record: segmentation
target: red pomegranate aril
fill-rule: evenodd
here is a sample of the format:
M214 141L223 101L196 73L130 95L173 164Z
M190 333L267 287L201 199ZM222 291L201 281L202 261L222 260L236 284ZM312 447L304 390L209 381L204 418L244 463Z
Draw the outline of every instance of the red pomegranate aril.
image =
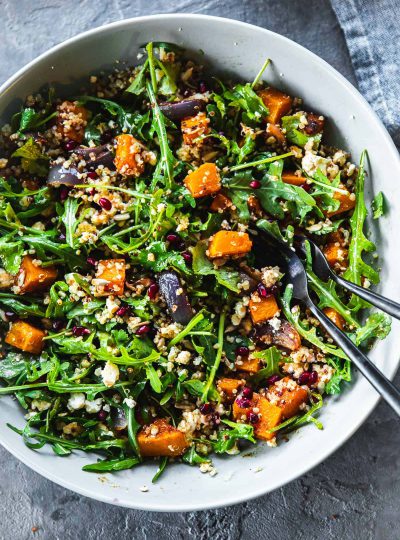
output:
M279 380L280 380L280 376L277 374L273 374L275 375L272 375L266 379L267 386L270 386L274 384Z
M181 239L178 234L170 233L166 235L166 239L169 243L174 244L176 244L181 241Z
M87 259L87 263L92 266L95 267L97 264L97 260L92 257L88 257Z
M139 336L148 334L150 331L150 326L148 325L140 325L136 331L136 335L138 335Z
M201 414L206 415L210 414L212 413L214 409L212 405L209 403L205 403L200 406L200 410Z
M74 326L73 328L72 326L72 331L73 335L77 337L81 337L87 335L88 335L92 332L87 328L82 326Z
M98 414L98 418L100 421L104 421L107 417L107 412L103 410L100 410Z
M98 178L98 176L95 171L90 171L88 172L87 173L87 178L94 180Z
M186 263L191 264L192 262L192 254L189 252L183 252L182 255Z
M112 206L112 204L110 200L104 197L103 197L99 199L98 203L104 210L109 211L111 210Z
M76 141L70 140L66 142L65 142L64 146L65 150L69 152L70 151L74 150L77 147L78 143Z
M243 356L248 356L250 352L248 347L244 346L241 346L237 347L235 352L236 356L245 357Z
M154 300L156 297L159 291L159 287L157 283L152 283L148 288L147 292L148 296L151 300Z
M318 373L316 371L312 371L310 372L309 385L313 385L313 384L317 383L318 379Z
M252 180L249 184L249 186L253 189L259 189L261 186L261 182L257 180Z
M245 386L242 391L242 395L244 398L251 399L253 395L253 391L250 387L246 386Z
M70 188L66 186L61 186L59 194L60 198L60 199L62 202L66 200L70 191L71 188Z
M255 424L259 422L259 418L258 414L254 413L255 412L250 412L248 416L248 419L251 424Z
M316 371L304 371L300 376L298 380L298 384L301 385L307 385L309 386L315 384L318 380L318 375Z
M266 298L268 295L269 294L267 288L263 285L265 284L259 283L257 287L257 291L260 297Z
M239 397L235 400L237 404L237 405L242 408L249 408L251 405L251 401L248 399L243 397Z
M122 306L115 312L116 316L121 317L125 316L129 311L129 307L127 306Z
M304 189L307 192L309 192L311 188L311 184L305 183L300 186L300 187Z

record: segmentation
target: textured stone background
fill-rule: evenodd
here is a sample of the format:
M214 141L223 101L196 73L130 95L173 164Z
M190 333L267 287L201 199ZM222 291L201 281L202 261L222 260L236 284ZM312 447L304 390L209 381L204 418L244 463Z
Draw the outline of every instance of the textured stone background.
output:
M226 539L323 540L327 539L398 540L400 480L396 473L399 469L400 433L397 420L387 406L381 404L366 423L341 450L309 474L269 495L239 506L213 511L182 514L157 514L122 509L87 499L61 488L42 478L19 462L4 450L0 448L0 540L18 540L36 538L41 540L72 539L99 540L152 539ZM257 24L286 35L320 55L355 84L355 79L345 42L328 0L233 0L224 6L222 0L83 0L0 0L0 81L4 80L27 62L50 47L79 32L119 19L158 12L176 12L205 13L234 18Z

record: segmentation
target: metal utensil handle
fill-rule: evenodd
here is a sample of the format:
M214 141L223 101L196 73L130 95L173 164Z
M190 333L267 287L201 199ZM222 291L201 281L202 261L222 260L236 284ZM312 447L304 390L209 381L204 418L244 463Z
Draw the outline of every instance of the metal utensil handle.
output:
M393 409L400 417L400 392L371 361L367 356L363 354L357 346L341 331L337 327L321 310L310 301L307 306L313 314L320 322L337 344L357 367L382 397Z
M373 305L381 310L398 319L400 319L400 304L394 301L380 295L374 292L357 285L346 280L340 277L335 274L335 278L336 283L337 283Z

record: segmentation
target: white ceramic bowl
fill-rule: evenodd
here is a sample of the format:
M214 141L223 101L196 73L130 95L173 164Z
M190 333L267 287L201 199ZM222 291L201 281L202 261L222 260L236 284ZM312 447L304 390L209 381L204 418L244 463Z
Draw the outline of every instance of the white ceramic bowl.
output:
M0 90L0 112L5 122L18 105L18 101L50 81L74 86L91 74L114 66L116 60L125 60L130 64L135 63L138 46L152 40L174 42L182 45L196 53L203 49L206 58L216 71L228 71L246 80L252 80L267 56L274 62L265 75L271 84L286 89L290 94L303 97L305 102L328 117L332 136L339 144L351 151L356 162L365 147L369 150L370 160L367 193L385 191L391 208L375 232L383 267L381 293L400 300L400 281L398 277L400 238L398 232L400 209L400 163L397 151L389 135L370 107L354 87L324 61L292 41L269 31L236 21L199 15L176 14L145 17L118 22L84 33L57 46L29 64L3 85ZM320 417L326 429L318 431L312 424L291 435L289 442L272 449L261 443L250 455L214 459L219 473L214 478L200 473L198 468L177 464L168 468L160 481L154 486L150 483L157 466L149 464L131 470L103 476L82 472L82 465L95 461L95 456L78 453L66 458L56 457L48 447L36 452L26 448L20 437L6 427L6 421L18 426L24 426L22 411L10 397L0 399L0 443L28 466L49 479L78 493L106 502L132 508L162 511L186 511L230 505L262 495L291 481L321 462L349 438L368 416L378 401L378 395L362 377L356 377L353 385L338 398L330 398ZM395 322L390 337L376 345L370 356L390 378L398 367L400 342L399 324ZM150 488L148 492L139 491L144 484Z

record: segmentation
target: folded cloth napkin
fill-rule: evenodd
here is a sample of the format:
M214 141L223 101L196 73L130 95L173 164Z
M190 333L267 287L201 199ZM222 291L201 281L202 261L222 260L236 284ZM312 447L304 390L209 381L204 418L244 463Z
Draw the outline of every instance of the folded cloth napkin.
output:
M400 150L400 56L398 51L400 39L400 29L399 0L331 0L332 5L340 24L343 29L361 92L366 98L385 124L392 136L396 145Z

